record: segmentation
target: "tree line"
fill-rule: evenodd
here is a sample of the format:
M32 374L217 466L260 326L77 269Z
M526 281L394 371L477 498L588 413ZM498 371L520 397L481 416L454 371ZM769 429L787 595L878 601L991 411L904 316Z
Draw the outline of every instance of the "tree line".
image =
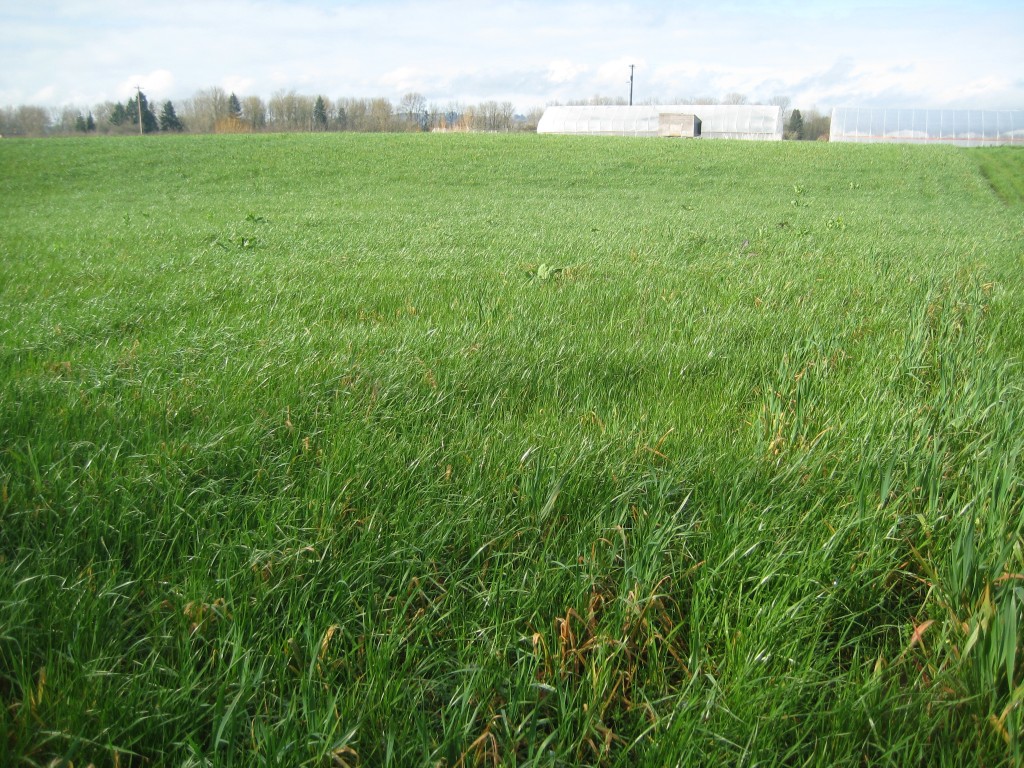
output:
M142 91L124 103L106 101L87 110L71 107L55 110L34 106L0 108L0 135L17 136L154 133L164 132L218 133L320 131L393 132L410 131L479 131L502 132L535 130L543 109L535 109L519 115L511 102L487 101L475 104L429 102L419 93L408 93L395 103L384 97L331 99L323 95L309 96L290 90L277 91L268 101L256 96L240 96L215 87L199 91L191 97L177 102L166 101L154 108Z
M384 97L366 98L311 96L281 89L267 100L253 95L240 97L215 86L178 102L166 101L154 108L142 91L124 103L106 101L86 111L71 107L51 111L36 105L0 108L0 136L25 136L152 133L163 132L217 133L327 131L385 132L418 131L534 131L544 110L538 108L519 115L511 102L487 101L475 104L429 102L419 93L409 92L396 103ZM784 138L794 140L819 140L828 138L830 117L814 109L791 109L789 96L774 96L767 103L784 109ZM747 96L732 92L721 98L703 96L679 98L674 100L646 99L643 104L747 104ZM568 101L569 105L626 105L626 98L597 95L585 100Z

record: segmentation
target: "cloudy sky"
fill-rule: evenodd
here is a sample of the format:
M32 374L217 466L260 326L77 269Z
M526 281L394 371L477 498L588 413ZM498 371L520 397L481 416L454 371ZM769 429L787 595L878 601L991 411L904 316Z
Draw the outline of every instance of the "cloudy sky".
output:
M399 97L413 90L436 102L512 101L518 110L595 95L628 96L629 64L635 65L634 99L669 101L742 92L753 103L786 94L796 107L873 106L1024 108L1024 2L1017 0L714 0L709 2L558 0L176 0L0 0L0 105L88 106L107 100L125 101L140 84L152 101L186 98L209 86L266 98L288 88L306 95Z

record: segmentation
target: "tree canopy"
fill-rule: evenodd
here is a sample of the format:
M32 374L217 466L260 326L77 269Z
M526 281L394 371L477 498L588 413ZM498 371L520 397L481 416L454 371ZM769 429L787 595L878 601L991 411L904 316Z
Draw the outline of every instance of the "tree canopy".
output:
M184 130L184 127L177 115L171 101L166 101L163 105L159 121L160 130L164 132L180 132Z
M794 109L788 122L786 131L788 138L798 140L803 138L803 119L799 109Z
M124 104L118 103L114 105L109 118L109 122L113 125L120 126L126 123L129 119Z
M322 96L317 96L313 111L313 129L322 131L327 129L328 123L328 119L325 101Z
M156 116L153 112L144 93L140 91L137 97L129 100L124 108L128 121L135 126L139 125L140 113L141 115L143 133L155 132L159 129L159 124Z

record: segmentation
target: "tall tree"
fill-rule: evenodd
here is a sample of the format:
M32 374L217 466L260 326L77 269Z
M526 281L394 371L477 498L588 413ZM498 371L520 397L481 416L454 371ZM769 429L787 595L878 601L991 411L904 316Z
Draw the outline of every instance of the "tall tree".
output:
M17 107L0 108L0 134L7 135L36 136L44 136L51 126L51 119L49 111L44 108L30 105L22 105Z
M113 125L118 126L123 125L130 120L124 105L120 103L114 105L108 121Z
M799 140L803 138L803 119L799 109L794 109L791 114L787 127L786 132L791 140Z
M785 95L776 95L767 100L768 105L780 107L783 121L787 121L789 117L789 111L791 103L790 97Z
M450 101L444 109L442 115L443 127L447 130L455 130L463 127L463 120L465 112L465 107L458 102Z
M93 115L91 111L89 111L86 121L86 129L88 132L92 132L96 130L96 123Z
M812 109L803 111L802 138L805 140L828 140L830 129L830 114L823 114L813 107Z
M51 111L50 122L50 128L56 132L69 134L79 130L78 121L80 117L84 124L84 116L81 111L70 106L57 110Z
M323 97L318 95L315 102L312 115L313 129L317 131L326 131L328 124L328 118L326 105Z
M228 117L239 119L242 113L242 109L240 101L233 91L229 96L228 100L227 111Z
M159 124L156 116L149 104L145 94L140 91L138 96L129 100L125 107L125 111L129 122L135 126L139 125L140 113L141 115L143 133L149 133L159 130Z
M494 131L498 130L497 120L498 108L497 102L493 101L485 101L475 106L473 129L480 131Z
M312 115L315 101L310 97L301 95L292 90L281 90L272 95L268 103L268 121L272 126L274 130L295 131L308 131L313 124Z
M442 119L442 108L435 102L431 102L426 109L426 122L425 129L431 131L441 127Z
M341 98L336 101L336 108L339 118L344 114L344 124L339 126L340 130L359 131L370 131L369 118L369 100L362 98Z
M369 106L369 130L372 132L385 132L393 130L393 107L391 103L387 98L379 97L371 100Z
M222 89L218 87L213 87L196 92L191 98L179 103L178 114L189 127L190 131L204 133L209 133L213 132L218 121L228 116L229 95Z
M405 124L406 129L424 129L423 118L426 108L426 99L420 94L416 92L411 92L405 94L401 99L397 108L397 112Z
M182 132L184 127L177 115L171 101L166 101L163 106L159 120L160 130L164 132Z
M85 116L79 113L75 120L75 129L76 131L84 133L88 131L88 129L86 121Z
M511 131L515 120L515 107L512 102L505 101L498 104L498 123L500 130L507 131Z
M258 130L262 129L266 126L267 118L267 106L259 96L247 96L240 100L242 107L242 113L251 130Z

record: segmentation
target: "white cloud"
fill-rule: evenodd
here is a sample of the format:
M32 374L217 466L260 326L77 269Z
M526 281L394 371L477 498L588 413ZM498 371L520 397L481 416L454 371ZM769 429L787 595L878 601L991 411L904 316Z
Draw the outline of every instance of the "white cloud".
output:
M634 77L636 69L642 70L646 68L646 62L644 58L635 56L622 56L602 64L597 71L597 79L604 87L618 91L628 86L629 82L631 65L635 66Z
M925 15L919 3L881 4L871 0L808 4L792 0L725 0L714 4L670 6L650 0L518 0L505 4L434 0L229 0L141 4L127 0L93 0L86 11L79 0L50 0L40 5L24 4L16 11L0 9L0 103L93 104L107 98L128 99L141 84L151 99L179 99L217 84L240 95L268 96L281 88L334 97L383 95L395 99L412 89L435 101L512 100L521 111L553 100L629 94L629 64L636 65L636 99L717 96L736 91L758 100L785 93L797 107L809 101L823 107L869 99L874 104L940 106L962 101L981 106L1024 105L1019 31L1024 25L1024 5L1011 6L1004 0L975 0L968 15L950 0L932 0Z
M407 66L387 72L376 79L383 87L392 92L399 92L403 93L418 92L429 89L427 73L415 67Z
M169 70L163 69L156 69L147 74L135 74L120 82L116 89L118 98L123 100L135 96L137 87L142 89L150 101L160 98L167 98L173 93L175 78Z
M222 80L221 87L229 93L242 94L249 93L257 84L253 78L234 75L228 75Z
M30 97L29 102L35 104L40 104L51 103L55 96L57 89L52 85L47 85L38 90Z
M557 84L561 84L573 82L581 75L588 72L589 68L585 65L574 62L568 59L558 59L548 63L547 68L546 78L550 83Z

